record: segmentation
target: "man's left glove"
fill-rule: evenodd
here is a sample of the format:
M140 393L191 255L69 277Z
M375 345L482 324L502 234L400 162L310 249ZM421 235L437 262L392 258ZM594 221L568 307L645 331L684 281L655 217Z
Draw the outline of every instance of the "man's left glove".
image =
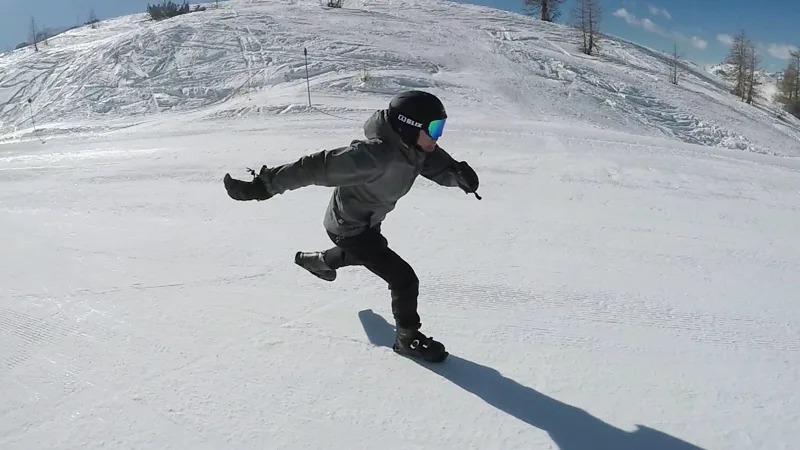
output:
M475 171L466 162L462 161L457 163L456 169L458 186L468 194L476 192L479 186L479 178Z
M240 201L246 201L255 200L260 201L270 199L273 195L267 189L264 183L252 169L248 169L254 177L252 181L243 181L232 178L229 173L224 176L224 185L228 194L232 199ZM265 171L266 165L260 170Z

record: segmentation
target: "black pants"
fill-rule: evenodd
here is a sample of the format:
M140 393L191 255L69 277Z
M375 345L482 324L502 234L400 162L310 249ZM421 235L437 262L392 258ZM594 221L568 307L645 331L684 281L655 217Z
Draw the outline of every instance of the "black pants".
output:
M412 267L396 253L388 247L388 240L382 235L379 226L352 237L342 237L329 233L330 239L337 245L325 252L325 262L333 269L349 266L363 266L387 282L391 293L391 305L396 325L400 328L419 329L421 325L419 316L417 312L417 302L419 290L419 281Z

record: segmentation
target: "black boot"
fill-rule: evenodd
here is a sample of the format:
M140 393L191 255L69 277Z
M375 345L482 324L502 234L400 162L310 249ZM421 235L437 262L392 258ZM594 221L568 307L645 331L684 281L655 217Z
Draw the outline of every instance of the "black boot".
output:
M449 354L442 343L435 341L432 337L428 337L416 329L405 329L397 326L396 338L393 349L396 353L430 362L439 363L445 360Z
M334 281L337 275L336 270L329 267L325 261L323 252L297 252L295 258L295 263L319 278L328 281Z

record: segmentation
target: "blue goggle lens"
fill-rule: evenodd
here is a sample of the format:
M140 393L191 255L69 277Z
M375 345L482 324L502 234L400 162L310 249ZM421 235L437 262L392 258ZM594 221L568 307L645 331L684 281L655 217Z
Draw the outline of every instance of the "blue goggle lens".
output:
M442 119L440 120L436 120L431 122L428 127L427 132L430 137L434 139L438 139L442 136L445 123L447 119Z

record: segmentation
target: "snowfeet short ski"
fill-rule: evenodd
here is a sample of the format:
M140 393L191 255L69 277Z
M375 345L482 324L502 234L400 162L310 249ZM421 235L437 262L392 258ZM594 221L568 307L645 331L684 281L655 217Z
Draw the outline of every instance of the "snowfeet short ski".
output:
M392 348L397 353L401 355L423 360L429 362L439 363L444 361L449 355L442 343L435 341L432 337L428 337L417 330L398 328L395 342Z
M326 263L324 257L324 253L320 252L297 252L295 256L295 263L319 278L326 281L334 281L337 275L336 270L330 268Z

